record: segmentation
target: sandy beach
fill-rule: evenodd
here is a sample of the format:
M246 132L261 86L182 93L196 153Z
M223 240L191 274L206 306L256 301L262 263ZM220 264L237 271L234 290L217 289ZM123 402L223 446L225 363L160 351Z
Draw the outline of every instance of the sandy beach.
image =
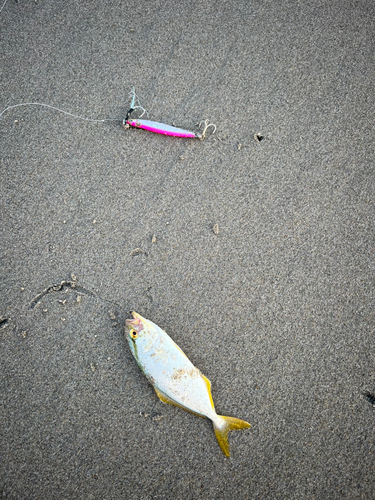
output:
M226 499L335 500L372 499L375 491L374 222L375 217L374 132L374 1L264 0L218 2L98 1L7 0L0 13L1 67L0 110L23 103L45 103L82 118L35 104L11 108L0 116L1 185L0 384L1 392L0 497L9 500ZM163 328L210 381L217 413L247 420L253 428L230 433L231 458L222 455L210 422L161 402L132 357L124 331L125 320L133 309ZM150 119L196 132L202 119L217 125L203 140L169 137L122 126L133 86Z

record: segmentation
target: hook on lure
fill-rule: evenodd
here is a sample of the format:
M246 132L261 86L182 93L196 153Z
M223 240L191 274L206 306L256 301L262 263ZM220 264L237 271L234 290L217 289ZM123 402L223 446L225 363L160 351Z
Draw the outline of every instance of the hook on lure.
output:
M202 140L205 138L206 131L211 127L215 128L214 129L212 133L213 135L216 131L216 125L212 124L209 123L209 120L205 120L204 122L200 122L199 125L200 128L204 123L204 127L202 133L197 135L198 138Z
M132 99L130 107L123 121L123 127L127 129L131 127L138 128L151 131L159 134L187 138L197 138L201 140L205 138L207 130L211 127L213 127L213 134L216 130L216 125L208 123L208 119L199 124L200 128L203 122L203 130L202 133L195 133L191 131L182 129L169 125L149 120L145 120L141 119L144 114L149 114L147 112L140 103L139 99L135 93L134 86L129 94ZM130 116L136 109L139 109L143 112L139 118L131 118Z
M140 118L146 113L148 117L148 113L141 105L138 97L135 93L135 89L134 86L129 94L128 94L131 98L131 102L130 107L124 120L123 123L127 121L130 116L131 113L137 109L141 109L142 111Z

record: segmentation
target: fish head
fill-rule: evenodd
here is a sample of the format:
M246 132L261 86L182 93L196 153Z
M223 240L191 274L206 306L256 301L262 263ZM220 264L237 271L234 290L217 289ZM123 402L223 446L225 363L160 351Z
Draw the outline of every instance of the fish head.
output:
M155 324L139 315L139 314L133 311L132 313L133 319L127 319L125 322L125 327L127 331L128 340L130 348L137 361L142 353L147 353L152 348L159 336L159 328Z

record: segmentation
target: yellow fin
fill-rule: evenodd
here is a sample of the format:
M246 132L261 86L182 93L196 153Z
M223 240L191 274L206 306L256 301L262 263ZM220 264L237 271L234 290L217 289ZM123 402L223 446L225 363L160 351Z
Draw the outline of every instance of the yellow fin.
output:
M186 355L179 346L172 341L175 346L181 353L186 359L188 359Z
M200 417L205 418L203 415L196 413L193 411L178 403L161 391L154 386L155 391L162 402L168 404L181 408L195 415Z
M216 437L221 448L224 454L228 457L230 456L229 446L228 439L228 431L233 430L242 429L251 427L251 425L247 422L233 417L219 416L220 420L219 426L214 424L214 429Z
M163 403L170 404L174 405L175 403L171 399L158 389L155 386L154 388L159 398Z
M211 393L211 383L207 377L206 377L202 374L203 379L206 385L210 399L211 405L213 410L215 411L214 404Z

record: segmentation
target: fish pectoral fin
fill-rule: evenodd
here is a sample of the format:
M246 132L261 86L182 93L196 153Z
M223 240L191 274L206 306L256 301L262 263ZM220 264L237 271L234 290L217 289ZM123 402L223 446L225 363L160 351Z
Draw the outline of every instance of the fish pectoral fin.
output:
M213 422L215 434L221 449L228 458L230 455L228 439L228 433L230 430L234 430L248 428L252 426L247 422L233 417L219 416L220 421L217 423Z
M154 386L155 391L162 402L168 404L181 408L197 416L205 418L203 415L197 413L178 403L168 396L163 392L157 388L155 387Z

